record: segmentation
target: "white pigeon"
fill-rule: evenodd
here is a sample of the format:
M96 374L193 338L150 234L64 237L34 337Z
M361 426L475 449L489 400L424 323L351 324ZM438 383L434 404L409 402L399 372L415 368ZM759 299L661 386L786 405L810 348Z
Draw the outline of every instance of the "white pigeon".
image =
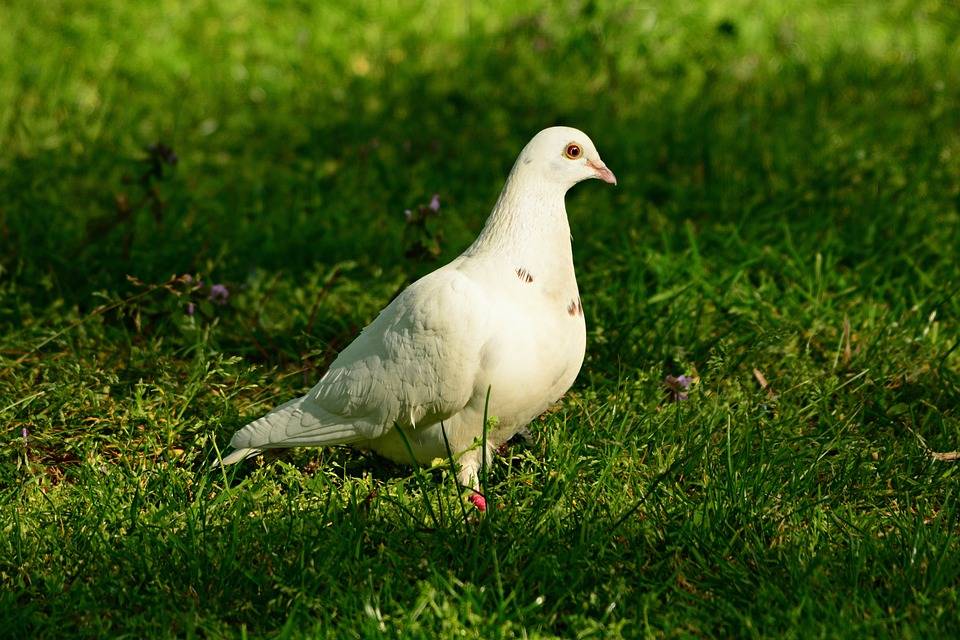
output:
M453 453L459 464L458 481L473 491L470 500L482 511L485 507L478 476L482 460L500 446L561 397L572 385L581 367L585 352L586 330L574 268L565 194L574 184L593 177L616 185L616 176L605 166L589 136L574 128L553 127L540 132L523 148L479 237L458 258L408 286L337 357L322 379L304 396L285 403L236 432L229 443L234 450L221 460L225 466L274 448L346 444L373 451L400 463L426 463ZM490 418L486 442L481 444L485 407Z

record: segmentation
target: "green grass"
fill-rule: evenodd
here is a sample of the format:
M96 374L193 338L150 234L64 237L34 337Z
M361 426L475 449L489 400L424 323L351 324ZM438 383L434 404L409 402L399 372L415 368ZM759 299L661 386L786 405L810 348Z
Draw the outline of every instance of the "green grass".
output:
M960 7L939 2L615 2L369 3L51 1L0 3L0 497L0 635L11 637L373 637L948 637L960 634L960 470L930 453L960 450ZM448 468L415 471L346 449L302 450L223 471L206 467L236 428L316 381L333 355L407 282L458 254L480 228L519 149L538 129L560 122L587 130L620 180L619 188L584 183L567 197L589 334L585 369L561 405L532 424L532 442L514 446L489 469L487 515L464 514ZM686 402L669 402L662 379L682 372L698 377ZM439 192L442 214L422 227L405 223L403 212L426 202ZM175 150L179 162L151 164L145 148L159 142ZM226 306L205 299L216 281L232 292ZM190 273L203 285L170 278Z

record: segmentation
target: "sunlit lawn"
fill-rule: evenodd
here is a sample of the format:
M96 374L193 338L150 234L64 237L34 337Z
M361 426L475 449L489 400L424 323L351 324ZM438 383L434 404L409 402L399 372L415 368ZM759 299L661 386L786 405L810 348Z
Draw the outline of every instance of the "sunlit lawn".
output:
M949 637L959 633L958 469L948 454L960 448L960 10L933 2L562 2L415 3L131 2L0 3L0 476L0 636L23 638L77 636L465 637ZM489 468L487 514L464 509L447 468L413 471L352 450L300 450L212 473L207 466L237 427L312 385L335 355L403 285L461 252L480 228L519 149L535 131L558 122L587 130L621 182L616 189L583 183L567 196L578 274L588 326L588 356L574 390ZM437 193L441 213L420 225L406 220ZM694 377L686 400L664 388L666 375ZM210 300L215 283L230 293Z

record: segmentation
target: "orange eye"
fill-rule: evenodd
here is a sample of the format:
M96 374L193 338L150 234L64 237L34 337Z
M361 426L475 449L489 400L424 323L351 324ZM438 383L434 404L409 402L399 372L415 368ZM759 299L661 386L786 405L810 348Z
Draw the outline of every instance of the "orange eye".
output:
M572 160L579 158L582 154L582 150L580 146L574 143L569 143L565 149L564 153L565 157Z

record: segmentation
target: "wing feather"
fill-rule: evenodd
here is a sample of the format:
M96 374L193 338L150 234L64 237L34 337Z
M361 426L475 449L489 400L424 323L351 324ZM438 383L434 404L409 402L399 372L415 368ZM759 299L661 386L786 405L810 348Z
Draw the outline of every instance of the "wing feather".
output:
M489 328L487 299L481 288L466 275L448 266L415 282L390 303L335 360L318 384L303 397L283 405L239 431L231 442L233 447L256 448L355 443L377 438L397 424L410 427L447 418L464 408L472 397Z

